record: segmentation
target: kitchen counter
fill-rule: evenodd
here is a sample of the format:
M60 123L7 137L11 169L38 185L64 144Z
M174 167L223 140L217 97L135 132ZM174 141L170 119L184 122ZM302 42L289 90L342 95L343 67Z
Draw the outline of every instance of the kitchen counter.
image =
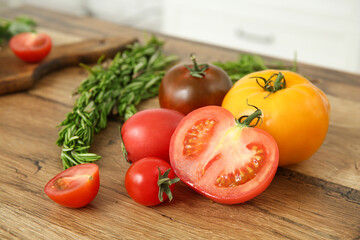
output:
M125 173L129 166L122 156L118 129L121 122L110 118L107 128L96 135L91 151L103 156L98 162L101 182L99 193L92 203L81 209L66 208L52 202L43 191L45 183L62 170L60 158L60 148L55 145L58 131L56 127L72 109L75 98L71 97L71 93L87 76L87 72L79 67L71 67L46 75L31 90L0 96L0 185L0 239L153 239L157 238L178 239L359 239L360 232L360 75L341 72L299 63L299 73L307 77L327 94L331 105L330 127L322 147L308 160L292 166L280 167L272 183L265 192L245 204L231 205L218 204L198 194L182 183L177 184L172 202L153 207L145 207L134 202L127 194L124 184ZM14 9L0 10L0 15L9 19L22 14L31 17L39 24L38 30L51 34L55 46L97 37L114 36L130 37L144 41L143 31L90 18L78 17L27 6ZM165 43L165 53L177 55L186 63L190 53L195 52L199 62L230 61L237 59L239 51L158 35ZM138 109L159 108L157 97L141 104Z

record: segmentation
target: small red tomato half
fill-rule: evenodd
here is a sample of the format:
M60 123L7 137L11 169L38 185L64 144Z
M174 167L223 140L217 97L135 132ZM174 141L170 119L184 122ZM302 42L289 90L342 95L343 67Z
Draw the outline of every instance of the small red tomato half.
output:
M47 34L41 33L33 33L27 32L25 33L21 33L16 35L10 39L9 45L14 54L19 58L26 62L33 63L39 62L47 56L51 50L52 44L51 38Z
M216 66L209 64L204 64L198 65L194 56L192 54L191 58L194 64L188 66L182 64L176 65L167 71L167 72L162 80L159 91L159 102L161 107L176 110L186 115L190 112L198 108L210 105L216 105L221 106L224 97L232 86L232 82L226 72L222 69Z
M86 163L71 167L63 171L50 180L46 185L44 190L47 195L51 199L55 202L64 206L72 208L79 208L85 206L91 202L96 196L98 192L100 183L99 176L99 169L97 165L92 163Z
M171 165L177 175L181 180L194 189L205 196L217 202L228 204L235 204L245 202L255 197L264 191L268 186L272 180L277 170L279 158L278 148L276 143L272 136L263 130L255 128L249 127L251 121L247 120L242 121L236 120L232 114L226 109L216 106L208 106L196 110L187 115L181 122L173 135L170 146L170 159Z
M159 109L149 109L138 112L129 118L122 127L121 133L125 155L128 161L133 163L145 157L157 157L165 160L169 162L169 146L171 137L176 128L184 116L184 115L174 110L157 108Z
M159 158L149 157L140 160L131 165L126 174L125 179L125 186L128 193L133 200L142 205L147 206L154 206L159 204L165 200L169 198L170 202L172 198L172 192L175 186L176 185L172 184L180 180L176 178L175 179L175 175L169 163Z

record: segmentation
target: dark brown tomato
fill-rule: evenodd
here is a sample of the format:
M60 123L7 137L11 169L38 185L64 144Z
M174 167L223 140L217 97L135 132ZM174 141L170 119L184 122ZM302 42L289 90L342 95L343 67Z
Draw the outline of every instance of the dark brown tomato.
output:
M198 108L210 105L216 105L220 106L224 97L232 86L232 83L226 72L222 69L213 65L200 65L194 64L186 66L182 64L180 64L171 68L164 77L160 86L159 95L159 102L161 107L176 110L186 115L190 112ZM189 69L196 71L197 67L201 74L194 76Z

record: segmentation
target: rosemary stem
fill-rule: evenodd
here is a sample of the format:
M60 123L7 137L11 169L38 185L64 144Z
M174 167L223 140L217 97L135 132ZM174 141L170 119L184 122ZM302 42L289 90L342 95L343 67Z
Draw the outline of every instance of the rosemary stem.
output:
M137 111L136 107L141 101L157 95L160 83L165 73L165 69L176 59L174 56L166 56L162 51L163 42L158 40L156 37L152 37L146 44L141 44L137 42L128 46L126 50L117 54L113 59L110 65L106 68L102 62L102 58L99 59L98 64L91 68L83 64L80 65L89 71L89 75L74 92L79 96L74 104L72 112L67 115L65 120L58 126L63 128L59 131L59 136L56 142L62 149L61 158L64 169L86 162L92 162L102 158L98 155L93 153L89 153L89 148L93 141L94 135L107 126L107 118L110 113L117 112L121 120L125 121Z

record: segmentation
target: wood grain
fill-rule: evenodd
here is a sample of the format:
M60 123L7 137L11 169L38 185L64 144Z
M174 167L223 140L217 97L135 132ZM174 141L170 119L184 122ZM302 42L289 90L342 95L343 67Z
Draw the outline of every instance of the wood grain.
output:
M300 73L307 76L329 96L332 108L329 132L323 145L315 155L305 162L284 168L280 168L269 188L258 197L244 204L236 205L223 205L215 203L196 193L182 183L176 185L173 202L149 208L137 204L127 195L124 185L124 177L129 165L122 157L118 129L120 122L115 118L110 118L108 127L97 135L90 151L100 154L103 158L98 163L100 170L101 184L98 196L89 206L81 209L71 209L62 207L49 200L42 190L46 182L61 170L60 150L55 144L57 133L56 127L70 110L75 99L69 95L87 75L84 69L73 67L52 73L41 79L33 89L23 92L0 97L0 187L0 239L153 239L157 238L174 239L344 239L360 239L360 176L359 172L360 138L359 124L360 76L301 64L299 65ZM16 10L1 12L1 16L8 17L19 15L27 15L35 18L42 28L62 32L67 35L82 39L122 34L143 40L143 31L120 26L89 18L79 18L31 7L23 7ZM199 61L235 60L240 52L163 36L166 41L166 51L180 56L183 62L187 62L188 55L196 49ZM159 107L158 100L154 98L141 104L139 109Z

